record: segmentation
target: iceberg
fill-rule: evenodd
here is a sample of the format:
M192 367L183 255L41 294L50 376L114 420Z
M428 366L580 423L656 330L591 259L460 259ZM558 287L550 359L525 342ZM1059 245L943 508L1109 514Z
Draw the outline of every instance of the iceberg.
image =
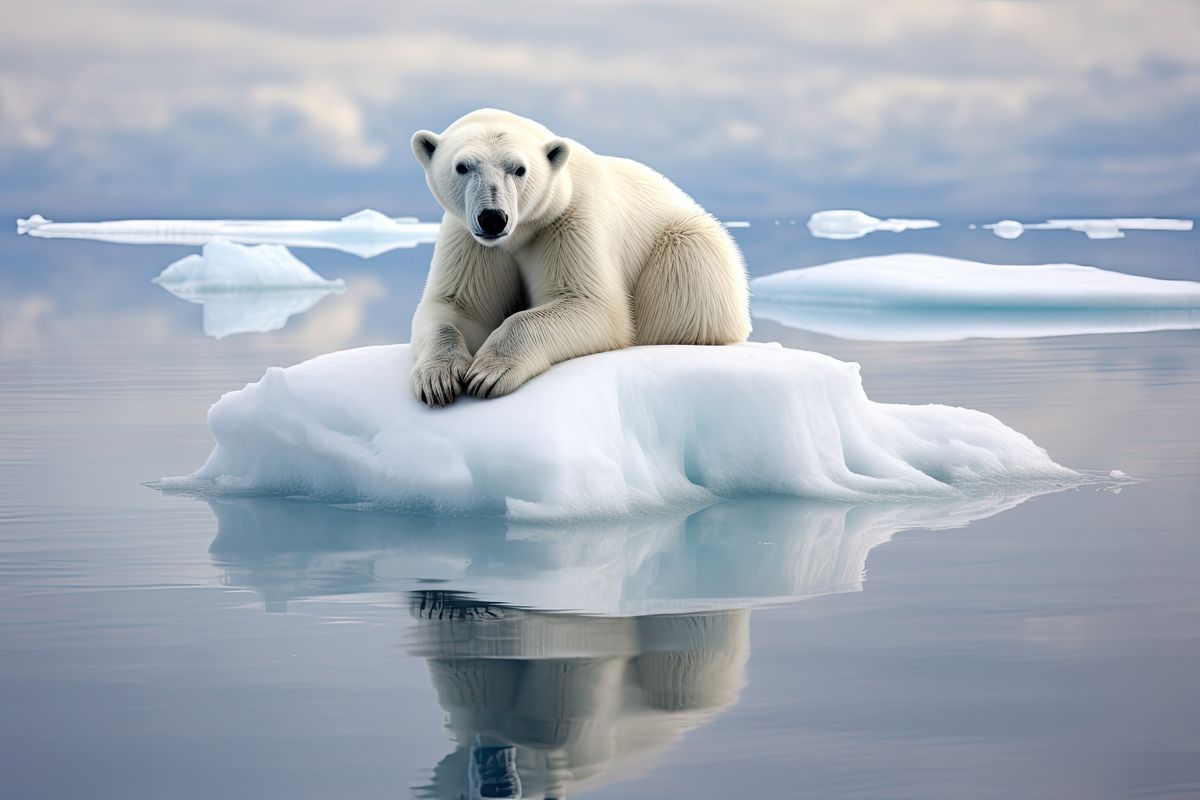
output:
M17 233L35 237L81 239L130 244L203 245L215 239L223 239L242 244L274 244L294 247L334 249L367 258L398 249L436 242L439 223L421 222L411 217L392 218L368 208L335 221L321 220L132 220L67 223L52 222L37 214L17 221Z
M1125 230L1189 231L1193 229L1193 221L1181 219L1135 218L1104 218L1100 219L1053 219L1040 223L1022 223L1015 220L1004 220L982 226L998 237L1006 239L1017 239L1027 230L1070 230L1084 233L1090 239L1106 239L1123 238Z
M858 210L826 210L813 213L807 222L807 226L814 237L839 240L847 240L860 238L877 231L883 231L897 233L909 230L936 228L941 224L937 221L926 219L905 219L897 218L879 219Z
M496 516L542 522L623 517L639 513L698 508L719 498L771 494L854 502L956 497L1081 482L1080 474L1054 463L1041 447L983 412L936 405L915 406L874 403L863 391L858 365L813 353L754 343L724 347L657 346L632 348L565 361L509 396L483 402L466 397L447 409L428 409L412 396L408 375L412 357L408 345L377 346L328 354L287 369L270 368L261 380L221 397L207 417L216 444L207 462L192 475L162 480L163 489L205 494L274 494L435 514Z
M329 280L322 277L280 245L263 245L249 247L221 240L215 240L204 245L202 255L190 255L171 264L152 280L176 296L203 305L204 333L217 339L237 333L274 331L282 328L291 316L307 311L327 295L345 291L345 284L341 279Z

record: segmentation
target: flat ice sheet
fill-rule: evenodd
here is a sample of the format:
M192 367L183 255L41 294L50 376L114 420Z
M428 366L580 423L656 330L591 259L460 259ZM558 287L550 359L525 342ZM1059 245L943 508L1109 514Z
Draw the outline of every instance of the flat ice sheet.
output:
M1108 239L1125 238L1124 230L1169 231L1189 231L1193 229L1193 221L1184 219L1138 218L1081 218L1077 219L1053 219L1040 223L1023 223L1013 220L1003 220L983 227L992 231L994 235L1006 239L1016 239L1029 230L1069 230L1083 233L1090 239Z
M805 269L791 270L757 278L751 282L756 308L789 304L857 307L882 306L935 308L1030 309L1200 309L1200 282L1161 280L1071 264L1023 265L999 265L921 254L898 254L846 260Z
M747 343L729 347L639 347L576 359L560 364L509 396L485 402L465 397L448 409L427 409L413 397L409 385L410 353L407 345L377 346L329 354L290 368L269 370L261 381L225 395L210 409L209 424L217 444L206 463L191 476L163 480L163 488L207 494L274 494L450 515L504 515L514 520L549 521L621 517L640 512L696 508L723 497L772 494L851 502L875 502L1020 493L1075 484L1081 476L1059 465L1029 439L982 412L936 405L909 406L874 403L863 392L858 366L815 353Z
M367 258L397 249L435 242L440 223L425 223L409 217L392 218L373 210L367 209L337 220L131 220L65 223L53 222L37 214L17 221L18 233L40 238L72 238L131 244L203 245L218 238L244 244L275 244L295 247L335 249Z

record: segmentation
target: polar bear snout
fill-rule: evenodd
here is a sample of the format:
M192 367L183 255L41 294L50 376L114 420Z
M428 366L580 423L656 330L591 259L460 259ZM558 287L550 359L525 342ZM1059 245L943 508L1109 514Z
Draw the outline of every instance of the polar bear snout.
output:
M498 238L506 234L509 220L507 213L501 209L485 208L479 212L476 220L479 230L485 238Z

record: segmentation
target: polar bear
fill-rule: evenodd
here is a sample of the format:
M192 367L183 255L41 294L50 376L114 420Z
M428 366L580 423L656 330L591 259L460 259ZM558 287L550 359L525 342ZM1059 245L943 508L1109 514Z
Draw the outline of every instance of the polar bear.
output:
M640 344L728 344L745 340L750 330L747 278L741 253L724 227L666 178L634 160L596 155L578 142L558 137L537 122L503 111L483 108L458 119L440 134L422 130L412 136L412 150L424 169L430 190L445 210L427 282L412 323L412 388L418 399L431 406L449 405L463 390L483 399L508 394L555 363L579 356Z

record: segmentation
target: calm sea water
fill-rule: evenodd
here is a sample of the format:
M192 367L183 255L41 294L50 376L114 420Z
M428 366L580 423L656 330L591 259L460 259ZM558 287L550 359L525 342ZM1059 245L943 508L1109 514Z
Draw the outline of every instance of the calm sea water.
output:
M159 494L142 483L193 470L210 451L204 411L221 394L280 366L338 348L405 340L430 250L401 251L367 261L332 252L296 251L313 268L350 286L276 332L211 339L202 334L199 309L148 283L163 266L191 250L21 238L0 235L0 796L18 798L471 797L481 783L519 779L525 797L1083 798L1200 796L1200 351L1197 331L934 343L851 342L759 322L753 336L861 362L868 393L877 400L964 405L993 413L1075 468L1123 471L1143 481L1114 492L1089 489L1042 496L1007 509L855 508L764 500L610 530L513 530L496 521L437 523L261 499L219 503ZM737 231L755 275L870 253L914 250L1011 264L1070 261L1160 277L1200 279L1199 234L1145 233L1099 243L1065 231L1033 234L1009 243L962 227L821 243L785 218ZM607 617L576 613L595 606L622 611Z

